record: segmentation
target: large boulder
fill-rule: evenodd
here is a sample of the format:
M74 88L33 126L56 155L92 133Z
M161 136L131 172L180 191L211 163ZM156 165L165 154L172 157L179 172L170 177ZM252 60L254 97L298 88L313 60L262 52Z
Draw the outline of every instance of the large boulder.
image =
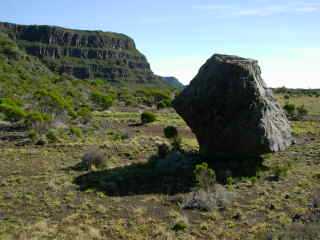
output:
M272 94L271 90L267 88L261 76L261 71L257 61L234 56L216 54L205 63L201 68L197 76L193 79L188 87L178 96L174 100L173 105L176 110L188 124L197 137L200 147L200 152L206 156L214 156L219 154L228 155L259 155L265 153L283 150L292 143L292 138L289 123L284 112L278 104Z

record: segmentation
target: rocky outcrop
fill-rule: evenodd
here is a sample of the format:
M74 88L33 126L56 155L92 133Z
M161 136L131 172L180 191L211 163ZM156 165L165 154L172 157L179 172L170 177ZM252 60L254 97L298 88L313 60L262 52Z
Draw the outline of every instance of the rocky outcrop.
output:
M184 85L175 77L171 77L171 76L169 77L163 77L163 79L166 83L175 88L180 89L180 90L184 88Z
M213 55L201 68L198 74L179 96L174 100L173 105L176 110L183 118L187 123L195 134L199 143L201 153L207 156L220 155L258 155L263 153L272 152L283 150L291 144L292 140L289 123L283 111L276 101L272 94L271 90L267 88L261 76L261 71L257 61L234 56L222 55Z
M28 54L38 57L52 70L59 73L66 73L82 79L91 78L103 78L112 81L125 81L150 83L162 81L159 77L155 76L152 72L146 58L136 48L134 41L129 37L125 35L111 32L75 30L51 26L41 26L33 25L29 26L6 23L0 23L0 31L6 32Z

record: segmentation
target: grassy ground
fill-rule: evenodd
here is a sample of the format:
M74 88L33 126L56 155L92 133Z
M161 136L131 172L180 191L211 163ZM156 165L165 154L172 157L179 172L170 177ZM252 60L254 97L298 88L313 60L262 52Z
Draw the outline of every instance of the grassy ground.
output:
M178 126L183 139L183 148L188 151L198 149L193 135L180 118L173 111L158 113L158 121L144 126L139 125L139 112L113 112L95 113L91 129L84 130L84 136L80 139L63 139L58 143L41 146L16 146L14 142L0 142L0 239L148 239L265 239L267 233L273 234L294 227L296 223L306 222L315 211L310 205L317 196L320 182L320 121L293 122L293 129L298 143L282 153L263 155L264 171L259 171L257 177L249 177L238 179L231 185L227 186L233 197L227 206L204 212L193 210L184 210L180 207L181 199L187 196L191 190L192 184L188 190L172 192L168 190L155 191L157 187L168 184L188 183L188 179L181 177L181 172L175 173L177 178L168 178L145 171L148 167L147 161L155 155L157 143L168 141L163 137L162 128L169 124ZM90 173L72 168L80 162L83 154L93 145L98 146L106 155L109 162L109 169ZM118 195L108 191L106 180L104 173L121 178L127 185L128 191ZM92 175L97 186L82 188L76 180ZM146 187L146 191L140 192L136 191L135 184L140 184L142 188ZM138 169L144 176L136 176L130 172ZM142 163L133 167L135 163ZM125 178L129 176L127 183Z
M315 115L319 116L320 114L320 98L316 96L303 95L293 96L289 96L289 99L288 96L288 94L286 99L285 96L287 95L281 94L277 95L276 96L281 105L285 105L287 103L295 104L296 106L300 106L304 105L307 110L309 111L309 115Z

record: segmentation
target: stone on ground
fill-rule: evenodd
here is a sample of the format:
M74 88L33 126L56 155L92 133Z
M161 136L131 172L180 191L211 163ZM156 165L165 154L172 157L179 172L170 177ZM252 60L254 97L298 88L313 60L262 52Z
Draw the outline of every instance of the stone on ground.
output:
M206 156L210 156L220 154L228 154L259 155L264 153L281 151L288 147L292 142L291 130L286 115L273 96L271 90L267 88L261 76L261 71L257 61L234 56L216 54L211 58L202 66L197 75L183 91L173 102L173 106L186 122L195 134L200 146L200 152Z

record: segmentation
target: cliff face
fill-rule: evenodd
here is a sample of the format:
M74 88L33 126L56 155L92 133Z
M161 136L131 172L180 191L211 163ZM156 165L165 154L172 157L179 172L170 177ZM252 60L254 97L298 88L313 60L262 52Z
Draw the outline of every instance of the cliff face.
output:
M29 26L6 23L0 23L0 30L7 33L11 38L17 42L18 46L26 51L26 53L37 57L53 71L61 74L65 73L81 79L92 78L102 78L110 81L117 82L126 81L136 83L155 83L161 81L159 77L155 76L152 72L146 58L136 49L134 41L126 35L111 32L93 31L74 30L50 26L39 26L33 25Z

